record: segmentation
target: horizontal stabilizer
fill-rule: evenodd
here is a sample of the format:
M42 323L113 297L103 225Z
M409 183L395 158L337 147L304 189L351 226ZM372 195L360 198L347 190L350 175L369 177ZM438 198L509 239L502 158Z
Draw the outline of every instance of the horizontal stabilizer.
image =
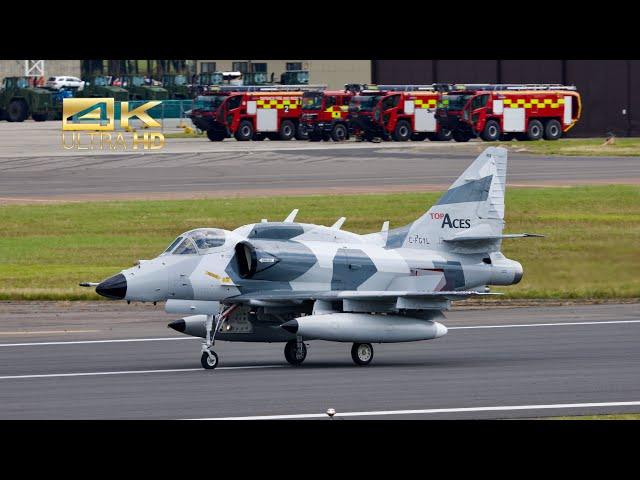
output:
M485 241L490 241L506 239L511 238L523 238L528 237L543 238L545 235L538 234L522 233L517 234L491 235L462 235L458 236L448 239L443 239L444 242L462 242Z

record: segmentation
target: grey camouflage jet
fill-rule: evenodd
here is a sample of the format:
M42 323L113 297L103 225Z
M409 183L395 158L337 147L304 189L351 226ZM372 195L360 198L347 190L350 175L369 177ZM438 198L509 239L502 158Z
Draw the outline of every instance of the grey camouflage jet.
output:
M307 341L316 339L352 343L351 356L356 365L368 365L373 357L373 343L418 341L443 337L448 330L441 322L452 300L462 300L473 296L490 295L487 285L510 285L518 283L524 274L521 264L504 256L500 251L502 239L539 235L523 233L503 235L507 162L507 150L490 146L477 158L426 213L409 225L390 230L386 221L379 232L361 235L342 230L344 216L329 227L295 222L296 209L282 222L262 222L243 226L231 231L213 228L200 228L183 233L159 256L151 260L141 260L134 266L100 283L87 283L82 286L97 286L96 292L108 298L147 302L165 301L166 313L188 315L167 325L180 333L204 338L201 349L201 364L206 369L213 369L220 363L213 348L216 340L254 342L285 342L284 355L289 364L300 365L307 356Z

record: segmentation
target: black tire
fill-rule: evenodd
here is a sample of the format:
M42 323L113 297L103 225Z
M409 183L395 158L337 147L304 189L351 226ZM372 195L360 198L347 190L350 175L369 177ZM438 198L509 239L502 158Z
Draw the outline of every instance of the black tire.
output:
M2 109L0 109L0 120L5 120L6 118L6 112Z
M221 133L217 131L211 129L206 131L207 135L207 136L210 141L221 141L224 139L224 135Z
M284 350L285 360L292 365L296 366L302 364L306 358L307 350L305 344L303 343L300 344L301 348L298 351L298 344L297 340L290 340L285 346Z
M331 138L335 141L337 142L346 140L348 137L348 131L345 125L340 123L335 125L331 133Z
M466 133L462 132L458 130L454 130L452 133L452 137L454 141L459 142L467 142L469 141L471 137Z
M7 113L7 118L9 122L20 122L24 121L27 117L28 111L26 103L22 100L13 100L9 105Z
M411 135L411 140L414 141L423 141L427 139L428 134L424 132L421 132L417 133L413 133L412 137Z
M547 140L556 140L562 137L562 127L559 121L554 119L551 119L546 123L544 131L544 138Z
M405 120L401 120L397 122L397 123L392 136L393 140L402 142L406 141L410 139L413 133L409 122Z
M279 133L280 140L286 141L290 140L295 136L296 130L295 126L293 122L289 120L285 120L281 122Z
M353 360L356 365L363 366L368 365L372 361L374 353L372 345L369 343L354 343L351 350L351 355Z
M34 121L38 122L42 122L47 120L47 114L32 114L32 117Z
M447 129L441 128L440 129L437 133L436 136L437 141L450 141L452 138L452 131Z
M539 120L533 119L535 120L530 120L528 125L527 132L527 136L528 140L539 140L543 138L544 132L544 128L542 124Z
M251 122L247 120L244 120L240 122L237 130L234 135L237 141L248 141L252 139L254 135L254 130L253 126Z
M204 369L214 369L219 365L219 360L217 355L213 350L210 357L208 353L203 352L201 358L201 364Z
M301 125L299 123L296 129L295 136L296 140L308 140L309 136L305 128Z
M485 141L491 142L496 141L499 139L502 132L499 123L495 120L488 120L485 125L485 127L480 137Z

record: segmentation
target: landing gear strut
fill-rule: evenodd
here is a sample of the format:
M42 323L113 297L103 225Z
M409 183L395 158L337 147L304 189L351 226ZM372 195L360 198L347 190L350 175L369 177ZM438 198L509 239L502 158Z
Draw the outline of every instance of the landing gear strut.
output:
M215 343L215 336L225 318L237 308L236 304L235 304L225 308L214 316L208 314L205 325L206 329L206 336L201 348L202 352L201 359L201 364L204 369L215 369L218 365L218 356L212 348ZM215 318L215 329L213 324Z
M291 365L300 365L305 359L307 354L307 350L305 345L303 342L301 337L299 337L295 340L290 340L285 346L284 352L285 358Z
M354 343L351 350L351 355L354 362L358 365L363 366L368 365L372 361L374 352L371 343Z

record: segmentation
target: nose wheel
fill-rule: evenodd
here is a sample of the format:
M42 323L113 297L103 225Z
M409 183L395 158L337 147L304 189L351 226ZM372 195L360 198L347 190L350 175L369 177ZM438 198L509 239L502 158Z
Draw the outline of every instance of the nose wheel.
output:
M363 366L368 365L372 361L374 352L371 343L354 343L351 350L351 355L353 360L356 365Z
M218 356L213 350L209 349L209 350L202 353L201 360L201 364L204 369L215 369L218 364Z
M307 353L307 349L304 343L300 340L290 340L285 346L284 352L285 358L291 365L298 365L302 364L306 357Z

